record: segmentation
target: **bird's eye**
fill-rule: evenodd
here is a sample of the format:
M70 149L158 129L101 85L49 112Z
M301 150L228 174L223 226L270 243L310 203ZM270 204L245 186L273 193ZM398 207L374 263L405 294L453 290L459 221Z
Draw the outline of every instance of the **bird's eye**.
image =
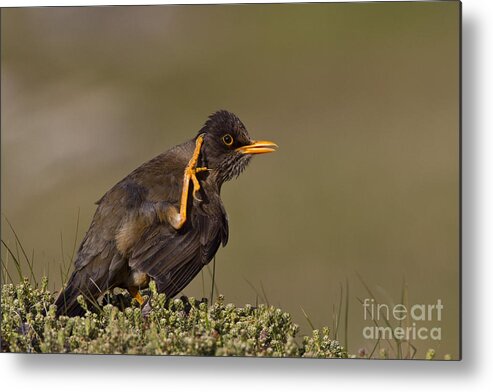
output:
M223 143L228 146L231 146L233 143L233 137L229 134L227 134L222 137L222 139Z

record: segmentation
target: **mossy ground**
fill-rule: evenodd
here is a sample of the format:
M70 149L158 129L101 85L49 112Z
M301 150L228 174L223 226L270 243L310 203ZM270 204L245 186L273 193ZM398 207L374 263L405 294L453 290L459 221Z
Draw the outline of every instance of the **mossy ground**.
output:
M26 279L20 284L6 284L2 286L1 309L2 316L1 331L1 352L60 353L124 354L225 356L309 357L326 358L346 358L347 354L338 342L329 338L329 329L313 330L310 336L299 336L299 327L293 322L290 314L272 306L260 305L256 307L249 305L238 307L232 304L226 304L221 296L210 306L193 298L172 300L167 303L164 295L152 292L152 309L145 317L138 305L124 294L123 301L130 305L122 309L111 304L104 305L98 312L87 311L84 317L55 317L54 295L47 288L47 278L37 289Z

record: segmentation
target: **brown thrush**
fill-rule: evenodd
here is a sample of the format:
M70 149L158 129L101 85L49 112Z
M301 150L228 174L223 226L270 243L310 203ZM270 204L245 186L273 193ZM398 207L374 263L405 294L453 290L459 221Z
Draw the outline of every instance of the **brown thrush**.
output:
M170 298L180 292L214 256L220 245L225 246L228 239L228 220L220 195L221 187L224 182L238 176L246 167L253 155L275 151L276 146L273 142L252 140L243 124L235 114L225 111L219 111L211 115L196 137L172 148L140 166L110 189L97 203L97 208L90 226L79 248L74 264L74 270L67 284L56 299L57 313L72 316L85 314L77 299L82 294L89 303L94 303L108 290L118 287L126 289L140 304L144 303L139 290L148 286L150 278L156 282L157 290Z

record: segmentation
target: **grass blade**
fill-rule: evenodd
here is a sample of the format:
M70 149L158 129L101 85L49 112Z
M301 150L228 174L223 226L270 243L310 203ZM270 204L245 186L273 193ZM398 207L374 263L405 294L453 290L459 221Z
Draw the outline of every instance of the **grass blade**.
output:
M202 291L202 298L205 298L205 282L203 269L201 269L201 275Z
M4 218L7 223L8 224L11 231L14 235L16 243L17 259L20 264L20 260L18 248L20 247L22 253L25 259L29 269L31 277L32 278L34 283L35 283L35 287L38 287L38 283L35 276L33 269L33 261L30 261L29 257L28 257L24 247L12 224L4 214Z
M6 265L3 260L3 258L1 258L1 263L4 270L11 284L14 284L13 280L8 270ZM6 280L4 283L3 275L2 273L2 285L6 283Z
M370 354L368 358L369 359L371 359L377 348L379 344L381 339L379 338L381 337L379 337L376 343L373 348L373 349Z
M300 306L301 309L304 315L304 316L306 319L312 330L315 330L316 329L314 325L311 321L308 315L303 308L303 307Z
M345 350L349 352L348 343L348 329L349 309L349 286L347 278L346 279L346 289L345 308L345 341L344 346Z
M74 258L76 253L76 248L78 236L79 227L80 219L80 208L78 208L77 218L76 225L75 233L74 237L74 241L71 258L72 263L74 262Z
M212 277L211 292L210 296L210 300L211 306L213 303L214 296L215 280L216 260L216 258L214 255L213 262L213 269L211 279ZM218 292L217 288L216 286L216 291Z
M260 281L261 290L265 301L268 307L270 307L270 304L265 291L262 281Z
M338 331L340 323L341 317L342 306L343 294L343 288L341 283L340 285L339 305L338 309L336 323L334 337L337 341L338 339Z
M23 275L21 266L16 256L13 252L5 242L2 238L1 243L6 249L8 253L12 258L15 266L18 273L20 283L23 279Z
M262 297L259 293L255 286L245 277L243 275L243 278L246 282L252 289L255 292L256 296L256 300L258 303L258 298L261 297ZM265 300L264 301L265 303Z

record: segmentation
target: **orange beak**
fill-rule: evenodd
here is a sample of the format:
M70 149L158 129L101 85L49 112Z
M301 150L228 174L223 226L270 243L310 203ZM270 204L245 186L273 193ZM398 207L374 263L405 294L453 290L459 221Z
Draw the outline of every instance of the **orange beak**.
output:
M267 153L274 152L278 146L274 143L269 141L253 141L251 144L237 148L236 151L237 151L244 154L262 154Z

